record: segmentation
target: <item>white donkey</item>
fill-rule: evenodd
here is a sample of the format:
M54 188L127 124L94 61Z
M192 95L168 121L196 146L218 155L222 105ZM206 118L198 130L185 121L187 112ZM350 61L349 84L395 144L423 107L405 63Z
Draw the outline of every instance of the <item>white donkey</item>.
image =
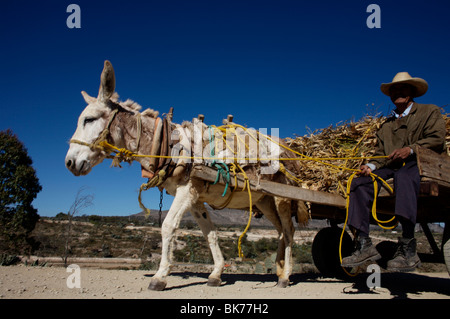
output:
M86 175L96 165L100 163L109 155L98 141L105 140L119 148L125 148L139 154L149 154L154 147L160 121L158 112L148 109L141 113L139 105L131 100L119 103L115 88L115 77L111 62L105 60L98 97L94 98L83 91L82 95L88 105L81 114L65 160L66 166L75 176ZM209 183L189 176L188 167L179 161L175 168L159 187L175 197L162 226L162 255L159 269L150 281L149 290L164 290L171 267L175 233L184 214L189 210L200 227L209 245L214 261L214 268L208 279L208 286L220 286L224 260L218 242L218 236L204 203L214 207L223 206L225 200L221 195L224 189L223 185ZM304 224L308 219L308 212L303 202L297 202L252 192L253 208L261 212L273 223L279 234L279 243L276 262L279 288L288 286L293 263L292 256L292 249L294 230L292 216L297 215L298 221ZM254 177L289 184L294 183L280 171L270 174L260 175L257 164L246 164L245 171ZM248 210L250 205L247 192L235 192L225 207ZM151 158L136 158L144 170L152 172L154 168ZM189 134L187 125L173 125L182 136ZM299 168L296 163L291 161L285 164L287 169L292 172ZM291 153L283 150L279 155L293 157Z

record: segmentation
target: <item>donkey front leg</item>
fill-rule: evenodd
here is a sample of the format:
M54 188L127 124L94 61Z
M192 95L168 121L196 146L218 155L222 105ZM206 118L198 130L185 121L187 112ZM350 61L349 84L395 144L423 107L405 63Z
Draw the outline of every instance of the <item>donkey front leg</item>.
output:
M161 231L162 239L162 254L159 268L156 274L152 278L148 289L152 290L163 291L167 284L166 278L170 272L172 262L173 250L173 244L175 236L175 233L185 212L190 209L195 200L191 197L193 197L191 190L191 184L189 183L186 185L182 185L177 188L175 197L168 213L162 225Z
M192 214L196 220L201 229L206 240L209 246L213 257L214 263L214 267L213 271L209 276L207 285L215 287L220 286L222 282L221 279L221 275L223 271L224 265L224 259L220 247L218 243L218 238L216 229L210 218L209 214L203 203L199 202L192 206Z

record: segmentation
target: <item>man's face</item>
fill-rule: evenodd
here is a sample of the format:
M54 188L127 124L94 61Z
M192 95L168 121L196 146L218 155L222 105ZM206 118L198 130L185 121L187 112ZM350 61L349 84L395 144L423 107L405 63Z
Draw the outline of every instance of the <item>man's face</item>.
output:
M414 88L411 86L407 84L396 84L398 85L393 85L390 89L390 94L391 100L396 106L408 104L412 99L412 97L414 92Z

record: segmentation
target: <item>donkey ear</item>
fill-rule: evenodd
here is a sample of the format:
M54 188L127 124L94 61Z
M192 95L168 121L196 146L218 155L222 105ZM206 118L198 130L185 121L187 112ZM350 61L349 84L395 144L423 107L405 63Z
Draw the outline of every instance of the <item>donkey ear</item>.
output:
M98 96L98 100L99 100L103 102L107 101L113 94L115 89L115 77L114 70L111 63L107 60L104 63L104 67L101 76L101 82Z
M95 103L97 100L97 99L88 95L85 91L81 91L81 93L85 101L88 105L91 104Z

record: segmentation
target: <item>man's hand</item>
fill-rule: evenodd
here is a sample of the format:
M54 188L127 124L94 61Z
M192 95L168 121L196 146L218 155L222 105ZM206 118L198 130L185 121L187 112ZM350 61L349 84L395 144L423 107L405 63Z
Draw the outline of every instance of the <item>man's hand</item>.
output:
M365 176L369 176L372 171L370 167L366 165L361 165L360 168L361 172L360 170L359 175Z
M403 148L394 150L389 156L388 158L392 160L403 160L410 156L411 154L412 149L409 147L405 147Z

